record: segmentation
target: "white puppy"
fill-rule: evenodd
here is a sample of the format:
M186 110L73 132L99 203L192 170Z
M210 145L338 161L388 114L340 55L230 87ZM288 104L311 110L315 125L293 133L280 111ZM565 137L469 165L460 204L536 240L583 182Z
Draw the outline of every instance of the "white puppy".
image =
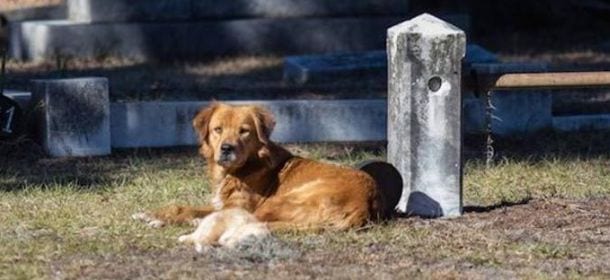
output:
M196 251L201 253L206 246L218 245L232 248L246 239L252 238L263 239L269 236L270 232L265 223L258 221L252 214L241 208L231 208L218 211L211 214L202 219L200 219L196 230L190 234L180 236L178 240L182 242L195 244Z

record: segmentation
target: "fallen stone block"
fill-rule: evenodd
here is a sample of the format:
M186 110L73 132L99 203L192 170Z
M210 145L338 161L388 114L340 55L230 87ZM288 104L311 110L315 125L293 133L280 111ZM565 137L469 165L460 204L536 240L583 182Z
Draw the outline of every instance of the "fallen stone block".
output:
M104 78L77 78L73 79L38 80L32 81L32 101L35 107L37 122L40 126L37 131L41 143L44 149L52 157L106 155L111 153L110 142L110 110L108 80Z

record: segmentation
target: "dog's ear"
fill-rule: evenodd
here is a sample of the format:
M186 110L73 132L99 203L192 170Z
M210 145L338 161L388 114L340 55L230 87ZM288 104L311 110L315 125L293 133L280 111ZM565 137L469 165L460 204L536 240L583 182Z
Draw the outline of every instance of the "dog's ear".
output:
M254 115L254 120L256 128L257 135L260 142L264 144L269 143L271 134L276 124L275 119L272 113L266 109L259 107L253 107Z
M273 167L277 165L277 160L271 150L272 148L272 144L270 140L271 133L272 133L276 123L274 117L272 113L266 109L259 107L253 107L253 116L256 128L258 139L262 146L258 152L258 156L266 161L269 167Z
M212 102L210 105L202 109L197 113L192 122L193 127L198 134L200 143L204 143L207 142L209 131L209 123L213 114L220 105L220 103L216 102Z

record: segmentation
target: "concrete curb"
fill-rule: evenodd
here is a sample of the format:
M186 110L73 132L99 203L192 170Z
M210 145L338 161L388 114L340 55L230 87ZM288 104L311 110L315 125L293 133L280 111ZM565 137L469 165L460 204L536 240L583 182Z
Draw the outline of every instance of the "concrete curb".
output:
M276 115L278 125L272 137L275 141L282 142L360 141L386 141L387 123L387 101L380 99L371 100L298 100L276 101L232 101L228 104L251 104L269 107ZM190 102L146 102L110 103L110 122L111 144L113 148L161 147L197 145L197 139L191 125L192 118L201 107L206 106L209 102L194 101ZM559 116L552 117L552 128L558 131L576 131L590 129L599 130L610 129L610 114L595 115ZM464 133L475 134L484 132L484 104L480 99L468 98L463 101L463 117ZM31 93L7 90L8 96L16 100L23 106L30 106ZM537 128L529 125L527 129L520 129L519 133L532 133ZM514 131L506 135L514 135L518 132Z
M288 100L286 101L235 101L226 103L240 105L245 104L263 106L271 110L275 115L277 122L276 128L272 135L272 139L278 142L380 141L386 139L386 124L387 106L385 100L346 100L336 101L314 100ZM112 146L116 148L149 147L158 147L188 145L197 145L197 139L191 125L191 120L201 107L208 106L209 102L139 102L137 103L115 103L111 105L112 126L111 124Z

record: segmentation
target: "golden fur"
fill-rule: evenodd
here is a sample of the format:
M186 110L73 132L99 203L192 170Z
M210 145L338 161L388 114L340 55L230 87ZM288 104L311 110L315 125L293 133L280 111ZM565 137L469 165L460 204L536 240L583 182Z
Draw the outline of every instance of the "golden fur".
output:
M207 162L209 176L214 196L211 205L198 207L180 206L170 206L137 218L146 220L153 226L158 226L168 223L188 223L217 211L232 208L240 208L252 213L257 220L267 223L271 230L294 229L345 229L363 226L370 220L379 219L383 209L383 200L374 180L366 173L358 170L315 161L295 156L269 139L275 125L275 120L271 113L263 108L252 106L232 106L220 103L214 103L199 112L193 120L194 127L198 133L201 144L200 152Z

